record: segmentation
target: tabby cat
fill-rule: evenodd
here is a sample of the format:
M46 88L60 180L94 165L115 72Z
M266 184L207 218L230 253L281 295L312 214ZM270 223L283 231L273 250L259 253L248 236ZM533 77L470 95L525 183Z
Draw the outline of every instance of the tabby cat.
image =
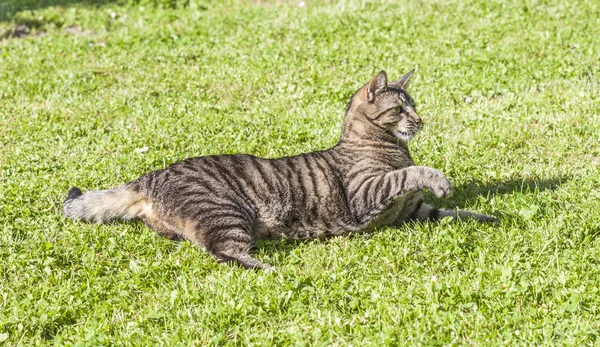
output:
M406 89L414 69L399 80L388 84L386 73L382 71L353 95L347 107L340 139L332 149L276 159L263 159L248 155L216 155L185 159L166 168L149 173L131 182L114 189L83 192L76 187L70 190L63 206L65 215L74 219L101 222L116 219L140 218L149 228L170 239L187 239L213 254L219 262L236 262L246 268L273 269L252 256L251 250L255 239L279 238L294 239L320 238L348 233L365 231L384 226L398 226L407 221L437 220L447 216L455 218L469 218L494 223L496 218L471 212L438 209L423 202L422 189L428 189L441 199L452 195L452 185L440 171L424 166L415 166L406 144L424 124L415 111L415 105Z

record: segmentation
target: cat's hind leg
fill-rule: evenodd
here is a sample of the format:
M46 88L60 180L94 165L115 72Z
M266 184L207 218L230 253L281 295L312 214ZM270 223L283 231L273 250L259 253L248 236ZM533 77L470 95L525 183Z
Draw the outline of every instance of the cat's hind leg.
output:
M254 239L252 235L252 220L238 211L230 211L214 210L210 213L208 209L205 209L205 213L197 219L187 222L183 232L183 236L214 255L219 263L236 263L247 269L258 269L274 271L274 268L260 261L252 256L252 249L254 245Z
M183 240L182 233L180 229L176 226L174 222L165 217L158 214L155 206L150 205L150 206L142 211L138 216L147 227L153 230L162 236L168 239L175 241L179 241Z
M214 227L207 233L205 242L207 250L213 254L219 263L236 263L247 269L259 269L273 271L272 267L263 263L252 256L251 251L254 245L254 240L251 234L250 226L225 224L218 227Z

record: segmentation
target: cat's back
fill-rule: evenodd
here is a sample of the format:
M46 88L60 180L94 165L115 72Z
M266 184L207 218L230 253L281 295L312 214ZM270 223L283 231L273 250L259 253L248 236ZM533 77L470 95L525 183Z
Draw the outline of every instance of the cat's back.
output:
M336 182L332 182L333 170L325 152L315 152L288 157L269 159L246 154L214 155L189 158L148 174L140 178L138 183L149 196L157 199L182 200L178 197L210 194L215 197L228 197L235 196L257 205L264 205L274 201L295 205L310 203L311 198L324 195L330 195L332 189L336 188Z
M150 196L158 197L164 195L204 193L209 192L216 196L228 196L232 194L247 195L253 190L273 189L281 170L277 170L278 163L276 161L245 154L225 154L221 155L213 155L189 158L182 160L163 169L152 172L141 178L149 189Z

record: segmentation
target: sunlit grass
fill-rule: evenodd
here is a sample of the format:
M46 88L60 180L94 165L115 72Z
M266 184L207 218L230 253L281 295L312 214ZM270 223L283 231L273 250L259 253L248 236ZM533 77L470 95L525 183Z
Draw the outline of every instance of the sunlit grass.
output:
M389 3L371 2L190 2L110 1L85 2L53 0L44 3L7 1L0 23L0 154L0 342L6 345L247 345L355 345L441 344L508 345L549 344L598 345L600 306L600 169L600 8L593 2L441 1ZM326 148L337 142L345 104L352 93L382 68L394 79L416 66L418 71L410 89L426 126L410 146L417 162L443 171L455 184L455 195L444 202L427 195L438 206L463 208L500 217L500 226L448 222L419 224L362 235L307 242L259 242L256 257L280 269L276 275L223 266L188 242L176 243L160 238L140 223L97 225L68 221L61 215L61 202L71 186L94 189L113 187L188 156L244 152L272 158Z

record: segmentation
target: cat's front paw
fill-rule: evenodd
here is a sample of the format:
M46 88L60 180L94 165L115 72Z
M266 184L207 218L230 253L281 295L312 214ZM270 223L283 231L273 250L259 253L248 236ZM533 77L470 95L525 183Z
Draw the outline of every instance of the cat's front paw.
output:
M439 171L431 168L426 168L425 181L424 186L432 192L436 197L441 198L446 198L450 197L453 193L452 185L450 181Z
M442 176L439 181L437 185L436 185L430 189L436 197L441 198L447 198L453 195L453 189L451 183L446 177Z

